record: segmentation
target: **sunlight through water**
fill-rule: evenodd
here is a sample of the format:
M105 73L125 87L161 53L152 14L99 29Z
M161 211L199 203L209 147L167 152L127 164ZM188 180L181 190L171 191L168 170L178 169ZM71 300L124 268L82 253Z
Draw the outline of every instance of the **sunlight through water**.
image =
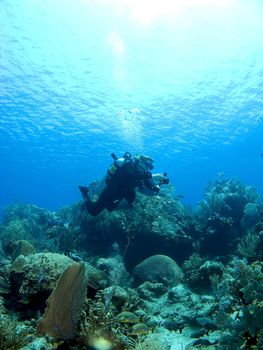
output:
M263 85L263 48L261 36L263 29L263 4L256 0L151 0L75 0L23 0L2 0L0 6L1 36L0 75L1 103L0 108L1 158L11 166L2 165L3 183L7 185L8 171L26 179L26 169L32 168L32 183L45 182L39 172L46 176L58 168L58 177L65 186L71 181L79 182L86 172L92 179L96 173L102 173L111 151L145 152L172 169L176 159L177 169L184 173L190 168L212 176L218 171L235 173L231 167L240 146L248 139L254 139L252 149L260 147L257 136L263 130ZM95 153L96 161L95 165L88 161ZM71 175L66 179L65 168ZM257 161L251 168L259 168ZM247 147L244 154L250 154Z

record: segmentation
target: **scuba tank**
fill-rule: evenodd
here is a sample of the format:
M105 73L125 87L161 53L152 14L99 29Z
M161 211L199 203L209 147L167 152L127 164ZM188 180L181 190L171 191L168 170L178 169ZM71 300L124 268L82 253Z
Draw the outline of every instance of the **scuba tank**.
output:
M118 158L114 153L111 153L111 155L114 160L114 162L107 171L107 173L110 177L114 175L117 170L129 161L131 160L131 154L128 152L126 152L123 156L122 158Z
M116 172L116 171L129 161L130 161L132 155L128 152L126 152L123 156L122 158L118 158L113 152L111 155L114 160L114 162L109 168L105 177L98 183L94 185L90 192L90 200L94 202L95 202L99 199L101 194L105 189L109 183L110 179Z

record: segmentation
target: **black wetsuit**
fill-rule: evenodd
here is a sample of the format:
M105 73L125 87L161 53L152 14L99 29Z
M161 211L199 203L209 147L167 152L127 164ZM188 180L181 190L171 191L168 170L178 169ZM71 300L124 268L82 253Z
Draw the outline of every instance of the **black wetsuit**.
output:
M113 211L117 206L122 199L124 199L130 204L134 202L136 195L135 189L138 187L146 187L154 192L156 187L152 179L152 172L139 170L135 163L134 159L131 159L121 166L117 168L116 172L112 175L108 174L105 180L107 185L100 195L97 201L92 201L88 195L85 199L85 205L90 214L94 216L98 215L103 209L107 209L109 211Z

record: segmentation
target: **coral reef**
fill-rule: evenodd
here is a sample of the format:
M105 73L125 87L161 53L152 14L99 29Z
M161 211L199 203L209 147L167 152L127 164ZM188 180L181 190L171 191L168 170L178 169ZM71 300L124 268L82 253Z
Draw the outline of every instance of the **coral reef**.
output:
M133 207L121 206L113 212L104 211L96 217L91 217L83 208L81 202L72 204L54 212L31 205L15 204L6 208L0 228L0 349L23 350L43 349L54 350L98 349L119 350L163 349L167 350L214 349L235 349L262 350L263 343L263 205L254 188L243 184L237 179L224 179L221 173L215 181L208 184L204 198L194 211L185 207L180 200L169 192L161 192L155 196L138 195Z
M236 249L238 242L238 238L244 234L248 228L252 228L258 221L263 206L258 203L259 198L254 188L243 184L237 179L224 179L221 173L214 183L209 183L205 196L196 209L196 216L202 232L202 236L199 241L199 250L202 254L219 255L228 255Z
M221 277L224 271L224 266L221 262L213 261L208 260L204 262L203 261L198 254L195 253L189 257L189 259L184 262L183 266L183 270L185 273L185 279L188 285L192 288L197 288L198 290L207 289L211 288L211 278L215 278L215 276Z
M167 255L182 262L193 250L193 238L199 234L194 216L190 213L189 209L184 207L179 200L168 196L169 195L148 197L138 193L136 202L133 207L128 209L124 207L117 211L110 212L104 211L96 218L89 216L83 209L79 203L61 210L56 214L68 223L66 236L70 237L68 244L71 250L76 249L91 253L93 255L109 255L111 252L111 248L117 241L121 254L125 255L125 263L131 269L142 260L152 255L161 254ZM61 243L62 236L58 239ZM68 240L64 236L63 240Z
M229 265L223 276L219 281L215 282L215 287L216 297L218 301L218 309L214 315L215 321L221 329L225 330L221 340L220 339L221 348L234 349L238 348L253 349L262 349L263 345L263 335L262 331L263 317L263 262L256 262L251 265L242 260L235 259L231 265Z
M19 256L11 265L9 279L10 282L12 295L25 303L35 302L40 297L47 297L55 287L58 278L67 266L73 263L72 259L63 255L55 253L38 253L25 256L23 255Z

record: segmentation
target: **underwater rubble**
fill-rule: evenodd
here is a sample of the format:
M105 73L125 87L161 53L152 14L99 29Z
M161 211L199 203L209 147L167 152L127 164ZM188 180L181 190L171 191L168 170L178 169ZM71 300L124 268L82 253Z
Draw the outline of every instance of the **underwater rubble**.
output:
M5 208L0 229L0 350L50 350L84 349L93 350L180 350L203 349L235 350L240 349L263 350L263 204L255 189L242 183L236 178L226 179L220 174L216 180L208 184L204 197L195 209L188 208L171 192L161 192L155 196L146 196L139 193L132 208L122 206L113 212L104 211L96 217L92 217L83 209L82 201L53 212L27 204L14 204Z

